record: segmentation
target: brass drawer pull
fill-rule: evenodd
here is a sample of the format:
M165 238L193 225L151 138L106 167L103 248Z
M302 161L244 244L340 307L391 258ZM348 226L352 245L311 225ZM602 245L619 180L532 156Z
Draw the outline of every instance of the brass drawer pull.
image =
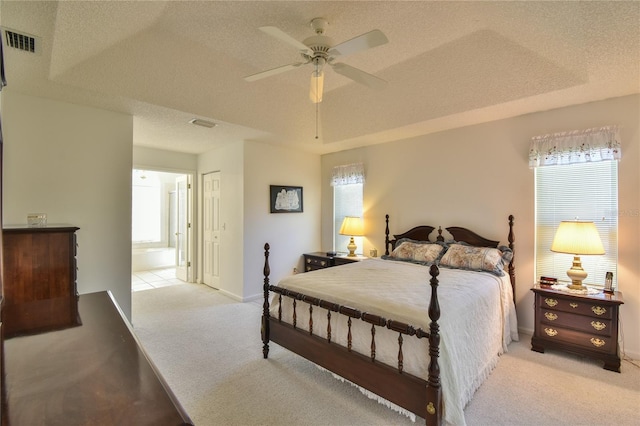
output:
M547 335L551 337L553 337L557 335L558 334L557 330L550 328L545 328L544 330Z
M557 319L558 317L558 315L554 313L550 312L545 312L544 316L550 321L553 321Z
M326 261L322 261L319 263L323 266L327 265L326 264Z
M591 326L595 329L599 331L603 330L606 328L606 324L598 321L592 321L591 324Z
M578 304L574 302L572 302L571 304L570 302L570 307L574 308L574 309L578 307Z
M311 263L312 261L312 259L308 258L306 260L307 263Z
M606 308L600 307L601 306L597 306L593 305L591 309L596 315L603 315L605 312L606 314Z
M603 340L598 338L591 338L590 341L593 345L597 347L601 347L607 343Z
M553 307L557 305L558 303L558 301L554 299L546 298L545 297L545 302L548 306Z

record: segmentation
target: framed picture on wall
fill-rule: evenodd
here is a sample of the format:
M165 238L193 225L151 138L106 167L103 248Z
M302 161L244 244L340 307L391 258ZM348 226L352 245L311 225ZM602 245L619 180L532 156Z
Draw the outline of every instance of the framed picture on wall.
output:
M270 213L292 213L303 212L303 188L298 186L278 185L270 185Z

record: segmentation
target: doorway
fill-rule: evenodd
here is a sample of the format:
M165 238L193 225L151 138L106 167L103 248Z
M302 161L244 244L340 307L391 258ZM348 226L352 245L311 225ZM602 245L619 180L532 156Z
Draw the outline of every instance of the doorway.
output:
M192 281L191 252L191 211L191 175L187 174L134 168L132 176L132 289L140 290Z

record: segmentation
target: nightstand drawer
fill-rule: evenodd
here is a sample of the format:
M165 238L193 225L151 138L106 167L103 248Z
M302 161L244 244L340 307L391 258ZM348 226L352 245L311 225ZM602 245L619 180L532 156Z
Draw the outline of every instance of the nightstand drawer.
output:
M320 268L325 268L331 266L330 262L330 258L326 258L313 256L309 255L305 255L305 266Z
M541 322L546 326L571 328L589 333L605 336L611 336L612 332L612 321L604 318L595 318L587 316L574 314L561 311L542 309L541 312Z
M614 353L617 349L617 340L613 338L605 336L595 336L592 334L556 327L548 325L542 325L539 330L537 330L540 337L546 340L556 341L559 343L566 343L575 345L594 351L606 353Z
M537 305L547 309L585 315L598 318L611 319L613 310L609 303L609 305L598 303L594 303L590 301L583 301L577 298L567 299L561 297L557 297L553 295L546 295L538 294L537 296L539 300Z
M322 252L304 253L304 262L305 272L337 266L355 262L365 259L367 259L361 256L355 257L335 256L328 255Z
M606 293L602 292L587 294L576 294L554 289L549 286L535 285L532 289L535 295L535 315L534 334L531 339L531 349L538 352L544 353L546 349L562 350L602 360L605 369L620 372L621 360L619 354L618 343L619 313L620 305L624 304L621 292Z
M356 259L358 258L340 257L335 257L333 258L334 264L334 266L344 265L346 264L353 263L359 260Z

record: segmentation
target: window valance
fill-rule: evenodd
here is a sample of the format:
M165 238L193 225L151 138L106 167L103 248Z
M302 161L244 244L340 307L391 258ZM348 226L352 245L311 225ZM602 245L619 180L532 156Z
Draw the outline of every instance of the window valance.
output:
M354 163L350 164L344 165L334 167L333 170L331 182L331 186L355 184L359 183L364 184L365 180L364 167L363 163Z
M529 154L529 166L533 168L543 166L605 161L621 159L621 146L618 125L571 131L532 137Z

